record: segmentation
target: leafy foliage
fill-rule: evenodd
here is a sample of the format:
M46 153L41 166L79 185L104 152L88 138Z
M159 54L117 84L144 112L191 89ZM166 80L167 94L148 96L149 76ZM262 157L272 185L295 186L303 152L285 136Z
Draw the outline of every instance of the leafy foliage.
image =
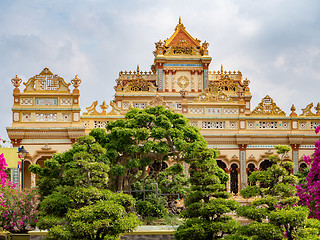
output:
M217 153L215 150L211 150L204 147L198 147L200 148L195 148L192 154L194 160L190 161L190 174L191 192L188 194L185 202L186 210L182 212L181 216L187 220L186 223L180 226L175 233L175 238L179 240L197 239L201 240L221 238L223 235L233 233L240 224L225 214L232 212L238 207L238 203L233 200L227 200L231 196L225 190L225 184L228 179L228 177L224 171L219 168L215 160Z
M38 185L42 200L40 204L40 218L38 224L39 229L50 229L48 239L58 239L62 240L67 239L117 239L122 233L133 230L138 225L138 220L135 214L130 211L135 201L131 196L121 193L113 193L108 189L108 178L109 162L106 156L106 150L91 136L85 136L79 138L78 142L74 144L70 150L66 152L54 155L53 158L45 161L45 167L42 168L38 165L31 165L29 168L31 172L39 174Z
M277 152L281 157L281 158L274 155L269 156L269 160L272 164L267 170L263 170L252 173L249 178L249 181L254 182L259 182L261 186L250 186L241 190L241 195L246 198L253 197L258 197L248 206L241 206L236 210L237 214L249 219L254 220L254 222L239 228L234 236L250 237L253 239L281 239L285 236L290 240L300 237L301 230L305 228L307 220L308 212L306 208L297 205L299 199L296 195L295 185L298 181L297 177L290 174L288 170L293 167L292 163L289 163L282 160L284 155L292 149L288 146L276 146Z
M114 191L129 191L132 184L145 178L147 174L147 167L151 165L155 162L161 162L170 159L177 162L185 161L190 157L190 153L196 145L205 145L206 143L198 129L188 124L188 120L182 115L171 111L161 106L157 106L141 110L134 108L127 112L125 118L108 123L106 127L107 133L102 129L93 129L90 134L107 150L106 155L111 162L110 177L110 186L112 186Z

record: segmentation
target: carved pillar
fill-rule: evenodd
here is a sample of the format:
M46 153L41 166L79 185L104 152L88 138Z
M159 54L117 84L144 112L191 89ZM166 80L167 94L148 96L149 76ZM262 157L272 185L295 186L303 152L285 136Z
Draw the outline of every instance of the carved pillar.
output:
M209 85L209 80L208 76L209 72L208 69L208 65L206 62L204 65L203 63L203 68L204 68L203 72L203 76L204 86L203 85L204 89L204 90L208 89Z
M226 187L226 191L230 193L231 191L231 186L230 188L231 184L231 177L230 172L231 174L231 168L226 168L224 169L227 174L228 174L229 178L229 180L227 182Z
M198 70L200 71L197 71L198 87L198 92L202 92L202 80L203 80L201 76L202 72L202 70Z
M164 71L165 75L165 85L164 83L165 87L165 92L169 92L169 85L168 80L170 71L168 70L166 70Z
M158 90L159 92L163 92L163 65L164 64L160 63L158 65Z
M292 151L292 159L294 164L293 168L293 172L294 174L298 172L299 170L299 149L300 145L298 144L293 144L291 145Z
M245 188L247 185L246 162L246 152L247 144L239 144L239 148L240 164L240 177L241 189Z
M196 71L195 70L191 70L191 91L194 92L195 92L195 73Z
M172 92L176 92L175 86L176 80L176 75L175 77L176 71L177 70L172 70Z

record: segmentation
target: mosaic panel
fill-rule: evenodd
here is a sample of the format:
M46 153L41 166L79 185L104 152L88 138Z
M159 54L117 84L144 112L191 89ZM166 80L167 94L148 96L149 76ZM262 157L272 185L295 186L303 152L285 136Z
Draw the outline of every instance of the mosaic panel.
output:
M85 129L89 128L89 122L88 121L84 121L82 124L84 128L87 128Z
M57 121L57 114L55 113L37 113L36 116L36 121L43 122L50 122Z
M206 121L202 122L202 128L205 129L224 129L225 127L225 123L224 121L214 122L209 122Z
M282 128L287 129L289 129L289 122L282 122Z
M62 115L63 121L71 121L71 114L64 114Z
M123 109L129 109L130 105L130 103L128 102L123 102Z
M247 128L250 129L254 129L255 127L255 122L247 122Z
M25 122L30 122L31 120L31 114L29 113L23 113L22 116L22 121Z
M222 109L220 108L206 108L206 114L220 114L218 115L222 114Z
M306 129L306 124L307 126L306 122L299 122L299 129Z
M31 98L21 98L20 101L20 105L33 105L33 99Z
M146 108L146 105L148 104L144 103L135 103L134 102L133 107L137 108L142 109Z
M94 128L105 128L106 126L106 124L110 121L94 121Z
M72 105L72 98L61 98L60 101L60 105Z
M229 122L229 125L231 129L237 129L237 122Z
M198 122L194 121L195 122L190 122L190 125L196 127L198 127Z
M268 122L260 121L259 124L259 128L262 129L277 129L278 127L278 123L276 122Z
M316 127L320 125L320 122L311 122L311 129L315 129Z
M203 114L203 108L189 108L189 113L194 114Z
M237 108L225 108L224 110L224 114L238 114L239 113Z

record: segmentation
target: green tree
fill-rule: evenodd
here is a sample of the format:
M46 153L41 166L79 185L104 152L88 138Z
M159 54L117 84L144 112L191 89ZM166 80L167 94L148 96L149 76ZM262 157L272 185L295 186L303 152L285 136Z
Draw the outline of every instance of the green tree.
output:
M98 142L108 150L106 154L110 160L112 166L109 173L110 177L110 185L116 191L130 191L132 184L145 178L147 174L147 167L152 165L155 162L161 162L170 159L178 162L187 161L189 153L191 152L195 144L200 144L204 145L207 144L197 128L190 126L188 121L183 115L176 113L161 106L157 106L141 110L141 109L134 108L127 112L125 118L108 123L106 127L107 133L101 129L95 129L91 131L90 135L95 137Z
M292 149L288 146L275 146L278 156L274 155L269 156L269 160L272 165L266 170L257 171L252 173L249 178L249 182L257 182L261 185L250 186L240 191L241 195L246 198L257 197L249 206L242 206L237 209L237 214L247 218L253 220L254 222L239 228L235 236L228 239L237 239L241 236L253 237L251 239L277 239L281 240L285 237L291 240L299 237L301 229L305 228L308 215L308 209L297 205L299 199L296 195L296 185L298 181L296 176L290 175L289 170L293 167L293 163L283 160L284 156Z
M228 176L216 163L217 152L206 147L199 147L194 149L193 156L193 160L190 161L190 175L191 191L187 196L185 203L186 209L182 212L181 216L187 220L186 223L180 226L175 233L175 238L178 240L192 240L196 239L203 240L209 240L221 238L226 234L230 234L234 232L240 223L225 214L232 212L238 207L238 203L234 200L229 200L230 194L225 191L225 184L228 180Z
M50 229L48 239L58 239L62 240L77 239L89 240L108 239L117 239L123 233L133 230L138 224L138 220L135 214L130 212L130 208L134 205L134 199L130 196L125 194L112 192L108 189L108 177L107 173L109 169L108 160L106 156L106 150L91 136L82 136L72 147L69 151L63 153L55 154L53 158L45 161L45 167L42 168L38 165L34 164L30 166L30 171L39 175L37 183L41 197L40 210L40 218L37 225L41 229Z

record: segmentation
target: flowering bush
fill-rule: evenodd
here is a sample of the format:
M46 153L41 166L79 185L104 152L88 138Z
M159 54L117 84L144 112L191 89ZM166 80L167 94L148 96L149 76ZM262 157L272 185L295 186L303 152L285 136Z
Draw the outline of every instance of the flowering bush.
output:
M306 185L301 184L297 186L298 195L302 204L306 206L310 209L310 216L320 220L320 140L315 142L315 149L313 157L305 156L304 160L310 167L310 171L306 178L307 182ZM319 133L320 129L319 125L315 130L316 133Z
M8 231L13 232L17 232L22 233L34 229L37 221L37 207L39 203L36 191L32 189L26 189L23 191L17 189L15 184L8 180L5 171L7 165L4 157L2 153L0 156L0 179L1 183L0 190L1 188L0 197L0 223L3 228Z
M3 191L1 199L1 205L3 206L2 213L0 220L4 229L11 232L17 232L21 233L29 231L34 229L37 221L37 207L39 203L37 196L36 191L32 189L26 189L23 191L14 188L9 184L2 188Z

